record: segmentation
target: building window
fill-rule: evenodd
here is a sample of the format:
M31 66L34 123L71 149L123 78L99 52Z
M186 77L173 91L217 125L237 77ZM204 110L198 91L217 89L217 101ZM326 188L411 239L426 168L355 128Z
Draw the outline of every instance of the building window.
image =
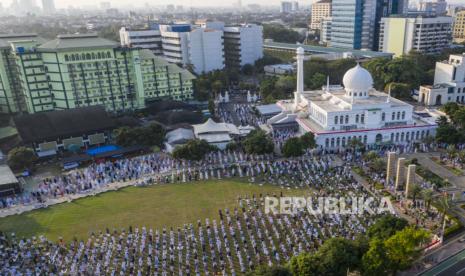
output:
M395 119L395 112L392 112L392 121L396 120Z
M397 112L397 120L400 120L401 113L399 112Z
M381 120L384 121L385 121L385 112L382 112L381 116Z
M338 124L338 116L335 116L334 120L334 124Z
M345 117L345 124L348 124L349 122L349 117L347 114Z
M342 124L343 124L343 119L344 119L342 115L340 117L339 123Z
M325 146L328 147L329 147L329 138L326 138L325 141Z
M399 140L399 133L396 133L395 137L396 135L395 140L397 143Z
M363 125L365 121L365 117L363 113L361 116L361 122Z
M359 114L357 114L356 117L356 123L359 123Z
M67 55L63 56L65 57L65 61L69 61L69 56Z
M405 111L402 111L402 120L406 119L405 118L405 114L406 115Z

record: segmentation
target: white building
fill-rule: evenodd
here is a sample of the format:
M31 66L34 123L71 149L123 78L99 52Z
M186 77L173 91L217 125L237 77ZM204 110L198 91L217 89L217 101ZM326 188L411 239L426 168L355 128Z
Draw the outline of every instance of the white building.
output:
M160 56L163 54L162 49L162 45L161 34L158 25L155 25L148 29L132 30L126 27L122 27L119 32L120 36L120 41L122 46L143 48L151 50L155 55Z
M233 124L225 123L215 123L212 119L208 119L205 123L193 125L194 132L195 138L206 141L210 144L216 146L222 150L226 148L227 144L233 140L231 135L241 135L241 133L237 127Z
M244 66L246 64L254 64L255 61L263 57L263 27L255 24L244 24L237 26L228 26L224 27L224 42L225 62L226 66L236 68Z
M418 11L419 11L431 14L441 15L446 14L447 8L447 2L444 0L438 0L426 1L420 0L418 3Z
M280 8L280 12L283 13L290 13L292 10L292 2L288 1L281 1Z
M370 73L359 65L347 71L343 78L344 88L327 86L323 90L309 91L303 91L303 68L304 52L303 48L297 48L297 90L293 101L279 101L278 103L284 110L283 114L275 115L288 124L289 120L284 119L284 115L290 119L294 118L299 127L300 133L312 132L315 136L317 144L323 148L337 148L346 146L353 139L357 139L366 144L381 144L390 143L399 144L417 141L434 134L437 126L433 117L428 113L416 114L412 105L391 97L385 93L377 91L373 88L373 81ZM277 121L272 118L268 122ZM272 127L280 127L275 125L271 124Z
M162 41L163 57L169 62L181 64L184 66L192 66L193 70L197 73L207 72L224 68L223 31L209 28L193 28L189 25L160 25Z
M445 16L433 17L428 16L404 17L386 17L381 19L380 29L379 48L380 51L393 53L397 56L407 54L412 50L424 53L439 53L445 48L449 47L452 41L452 27L453 21L452 17Z
M438 62L436 64L434 80L434 85L430 86L420 86L419 92L418 101L426 105L441 105L450 102L465 103L465 53L461 55L450 55L449 60Z
M43 13L48 15L52 14L56 12L54 0L42 0L42 5Z
M320 30L321 26L322 20L331 16L331 0L322 0L318 2L311 5L311 16L310 29L315 30Z
M332 18L330 17L326 17L328 18L323 18L321 21L320 42L325 43L329 43L331 39L331 30Z

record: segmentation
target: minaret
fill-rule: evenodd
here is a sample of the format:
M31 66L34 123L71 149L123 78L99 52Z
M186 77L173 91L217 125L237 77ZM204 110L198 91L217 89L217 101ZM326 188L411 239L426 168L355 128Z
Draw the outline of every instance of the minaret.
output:
M301 94L302 94L304 87L304 71L303 67L304 55L304 50L302 47L298 47L296 51L297 67L297 83L296 92L294 92L294 111L297 111L301 98Z
M390 83L388 89L388 96L386 102L389 103L390 102L391 94L391 84L393 83Z
M327 77L326 89L325 92L328 93L329 93L329 74Z

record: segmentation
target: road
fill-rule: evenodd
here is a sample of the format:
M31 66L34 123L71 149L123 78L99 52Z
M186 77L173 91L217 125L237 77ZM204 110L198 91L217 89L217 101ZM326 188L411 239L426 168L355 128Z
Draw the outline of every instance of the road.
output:
M425 273L421 274L423 276L436 276L436 275L440 276L463 275L465 275L465 249L462 250L462 251L446 260Z

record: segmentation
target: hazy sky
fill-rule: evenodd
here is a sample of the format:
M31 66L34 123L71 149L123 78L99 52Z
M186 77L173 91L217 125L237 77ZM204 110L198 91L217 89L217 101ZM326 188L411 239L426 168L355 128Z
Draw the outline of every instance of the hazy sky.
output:
M93 5L99 5L100 2L110 2L112 6L116 7L121 6L125 6L132 5L136 7L144 5L146 3L153 5L165 5L169 4L189 6L229 6L236 5L238 0L220 0L222 1L214 0L55 0L55 6L58 8L65 8L70 5L74 6ZM268 5L278 5L282 0L242 0L242 4L245 5L253 3ZM0 0L4 7L11 5L12 0ZM31 0L35 1L38 6L42 6L41 5L42 0ZM311 0L305 1L299 1L299 4L310 3Z
M169 4L189 6L229 6L236 5L238 0L167 0L55 0L55 6L58 8L65 8L70 5L75 6L98 6L100 2L111 2L113 7L123 6L127 6L131 5L135 7L142 6L146 3L153 5L165 5ZM282 0L242 0L242 5L245 5L254 3L264 5L278 5ZM453 4L464 4L465 0L449 0L448 3ZM298 0L300 5L309 5L313 0ZM4 7L11 5L12 0L0 0ZM41 6L42 0L29 0L31 1L35 1L38 6ZM410 2L417 2L414 0L410 0Z

